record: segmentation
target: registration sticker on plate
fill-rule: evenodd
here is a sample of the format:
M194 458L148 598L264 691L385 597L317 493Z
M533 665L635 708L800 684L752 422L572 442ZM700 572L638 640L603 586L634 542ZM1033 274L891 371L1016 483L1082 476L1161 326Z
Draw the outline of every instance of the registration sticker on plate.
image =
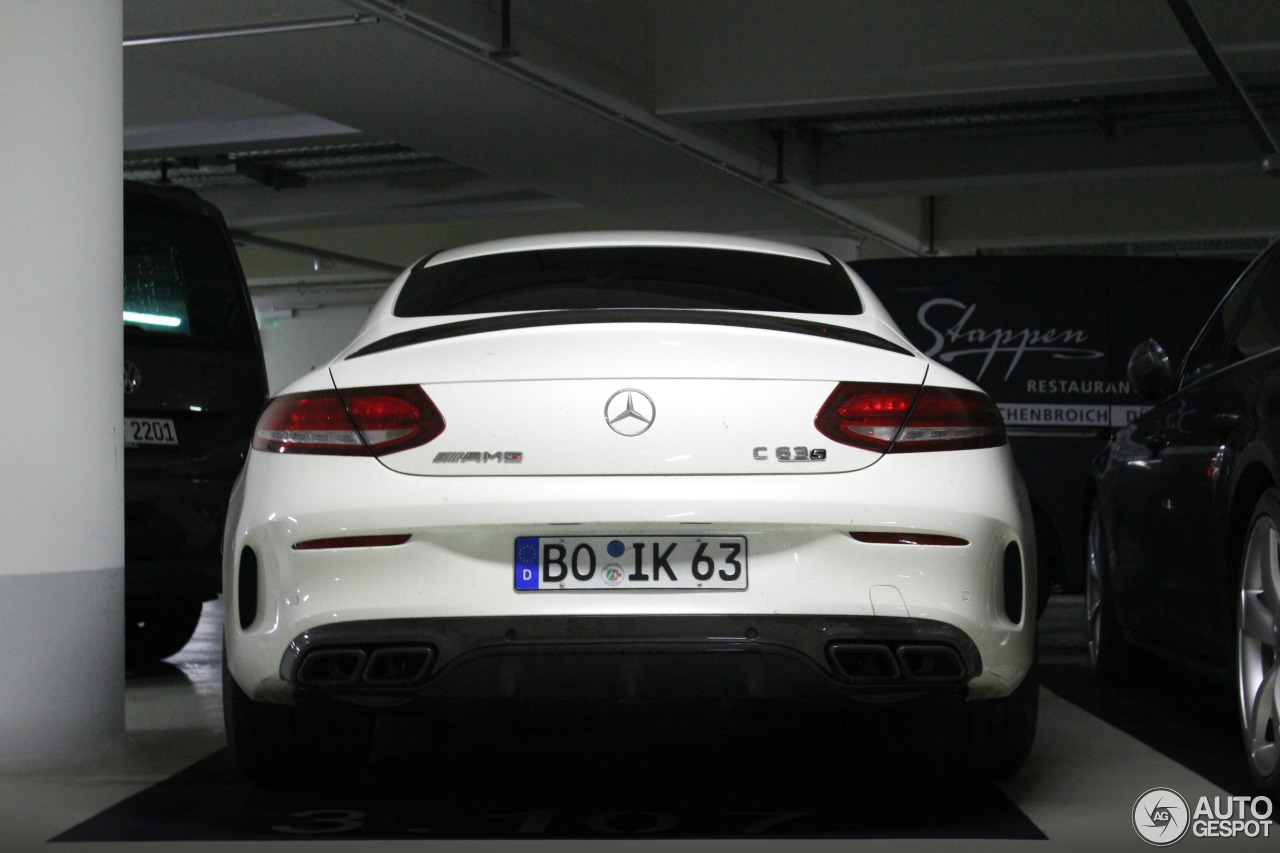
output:
M166 445L177 446L178 442L173 420L166 418L149 418L128 417L124 418L124 447L135 447L141 445Z
M643 589L719 589L742 590L747 588L747 539L741 536L598 537L520 537L515 540L515 589L535 591Z

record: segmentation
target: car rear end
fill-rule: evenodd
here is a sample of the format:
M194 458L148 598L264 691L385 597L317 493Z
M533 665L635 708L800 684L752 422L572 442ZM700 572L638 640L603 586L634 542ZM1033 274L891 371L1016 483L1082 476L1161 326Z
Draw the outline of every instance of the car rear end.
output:
M550 697L908 695L939 691L980 699L1010 696L1031 668L1035 588L1029 511L996 408L973 385L913 351L843 265L810 252L783 257L838 280L853 298L846 313L618 305L572 310L434 314L427 322L396 316L390 303L338 359L277 396L259 422L250 461L234 497L225 550L229 671L249 702L289 703L329 696L351 701ZM403 305L410 290L400 281L387 299Z

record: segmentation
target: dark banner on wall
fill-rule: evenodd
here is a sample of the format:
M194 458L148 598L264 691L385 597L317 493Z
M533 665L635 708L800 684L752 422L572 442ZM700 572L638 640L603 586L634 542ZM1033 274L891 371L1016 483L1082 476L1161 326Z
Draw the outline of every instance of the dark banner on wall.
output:
M1130 388L1125 373L1132 348L1148 336L1161 340L1176 362L1188 348L1203 321L1244 266L1238 261L1160 258L1027 256L941 258L858 262L853 265L875 290L909 339L927 354L980 384L999 404L1009 427L1079 427L1097 430L1123 426L1144 409L1144 404Z
M1012 447L1037 513L1038 549L1042 574L1073 590L1083 584L1080 545L1089 461L1102 449L1109 434L1139 415L1147 406L1129 386L1126 374L1128 357L1138 343L1152 337L1163 343L1176 367L1215 305L1246 265L1240 261L1207 259L1019 256L910 259L854 262L852 266L870 284L907 337L930 356L979 384L995 399L1010 430Z

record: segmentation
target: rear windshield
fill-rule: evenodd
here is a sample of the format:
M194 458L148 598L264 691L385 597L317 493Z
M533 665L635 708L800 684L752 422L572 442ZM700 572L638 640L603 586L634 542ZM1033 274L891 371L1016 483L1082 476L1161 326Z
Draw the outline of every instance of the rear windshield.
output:
M233 250L220 223L193 213L141 203L126 203L124 221L124 326L127 337L142 339L154 339L172 343L212 344L253 347L254 343L253 325L239 272L232 254Z
M396 301L395 314L402 317L538 310L628 308L678 308L838 314L861 314L862 306L852 283L839 264L745 251L674 247L610 247L560 249L504 253L415 268Z

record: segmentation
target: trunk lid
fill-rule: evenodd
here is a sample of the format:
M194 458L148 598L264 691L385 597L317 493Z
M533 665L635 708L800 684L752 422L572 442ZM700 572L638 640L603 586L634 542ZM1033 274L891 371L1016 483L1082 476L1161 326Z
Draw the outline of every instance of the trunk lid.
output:
M927 362L891 344L886 347L773 329L664 323L593 323L513 329L437 339L338 361L329 368L337 388L417 383L426 391L445 418L445 431L427 445L379 457L386 467L405 474L448 476L611 475L718 475L827 473L856 470L872 464L881 454L836 443L817 432L813 419L841 380L922 384Z

